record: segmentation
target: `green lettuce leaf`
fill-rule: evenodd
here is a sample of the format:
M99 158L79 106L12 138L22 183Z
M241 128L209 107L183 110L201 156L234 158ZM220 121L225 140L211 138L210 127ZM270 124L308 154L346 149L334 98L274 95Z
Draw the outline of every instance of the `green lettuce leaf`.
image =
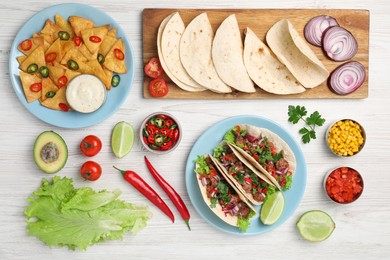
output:
M55 176L50 184L49 180L44 179L41 186L28 200L30 204L25 210L25 214L27 218L27 224L28 234L37 237L49 246L67 246L73 250L77 248L84 250L90 245L107 240L121 239L125 232L129 231L135 234L147 225L147 220L151 218L151 213L146 206L137 206L117 199L120 193L118 190L112 192L106 191L96 192L87 187L77 189L73 188L72 179Z
M248 231L247 230L250 226L250 219L256 215L256 212L252 211L251 211L248 216L248 218L239 217L237 221L237 226L244 232Z

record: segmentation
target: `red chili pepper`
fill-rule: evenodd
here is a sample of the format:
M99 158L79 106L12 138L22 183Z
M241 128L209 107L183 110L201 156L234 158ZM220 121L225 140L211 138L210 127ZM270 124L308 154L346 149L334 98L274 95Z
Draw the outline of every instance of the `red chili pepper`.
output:
M189 223L190 215L188 210L186 206L181 198L177 192L172 188L168 182L162 178L162 177L155 169L147 158L148 157L144 156L145 161L148 168L150 172L155 179L163 190L164 190L178 210L182 218L188 227L189 230L191 230Z
M76 46L80 46L83 41L81 37L80 36L76 36L74 39L74 42Z
M150 201L156 206L174 222L174 215L166 204L153 188L148 185L138 174L133 171L124 171L119 169L114 166L113 166L116 170L120 171L126 181L128 182L141 193Z

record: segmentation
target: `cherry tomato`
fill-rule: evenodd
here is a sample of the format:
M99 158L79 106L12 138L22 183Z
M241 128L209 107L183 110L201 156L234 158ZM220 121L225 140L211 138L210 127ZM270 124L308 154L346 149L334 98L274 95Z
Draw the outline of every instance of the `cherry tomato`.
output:
M82 38L79 36L77 36L74 38L74 42L76 46L80 46L82 42Z
M116 48L114 50L114 54L117 59L120 60L124 60L125 56L124 54L120 49Z
M144 70L145 74L150 77L153 78L159 78L163 73L163 69L160 62L158 58L152 58L145 67Z
M45 60L47 62L51 62L55 61L57 57L57 53L55 52L51 52L47 54L46 53Z
M23 51L27 51L31 49L32 45L32 41L30 39L26 39L28 40L24 40L20 45L20 47Z
M39 83L34 83L30 86L30 90L33 92L38 92L42 90L42 83L38 82Z
M85 179L85 180L94 181L100 178L101 174L102 174L102 170L101 166L97 163L93 161L86 161L82 166L80 170L81 177Z
M100 37L96 36L91 36L90 35L89 40L94 43L98 43L102 41Z
M155 78L157 79L152 80L149 85L150 94L154 97L163 97L167 94L169 90L168 87L163 79L159 78Z
M68 78L64 75L62 76L59 78L58 77L58 82L57 86L59 87L63 87L67 85L68 81Z
M94 156L99 153L102 147L102 143L100 139L97 136L93 135L88 135L81 141L80 145L80 149L82 153L86 156L90 157Z

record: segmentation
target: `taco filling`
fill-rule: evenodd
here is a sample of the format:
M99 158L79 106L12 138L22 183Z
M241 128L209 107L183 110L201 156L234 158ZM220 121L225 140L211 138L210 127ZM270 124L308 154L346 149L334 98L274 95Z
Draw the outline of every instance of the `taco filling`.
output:
M237 218L236 226L238 226L242 231L246 231L250 224L249 219L257 213L244 201L228 181L220 174L210 158L211 157L199 156L195 162L198 166L195 170L198 175L198 180L203 188L208 199L209 207L214 211L219 208L222 212L215 213L222 219L225 220L225 218ZM222 217L220 213L223 213Z
M239 125L237 125L225 134L224 140L229 143L235 145L240 148L244 151L249 155L267 171L279 184L282 190L287 190L291 187L293 171L291 170L289 162L285 158L283 150L277 150L275 144L266 137L261 135L257 137L250 134L245 130L241 130Z
M220 164L225 170L225 173L232 177L247 197L251 201L255 204L259 205L264 201L267 196L275 192L275 187L269 184L261 178L250 169L236 156L231 148L227 145L222 144L214 149L214 156Z

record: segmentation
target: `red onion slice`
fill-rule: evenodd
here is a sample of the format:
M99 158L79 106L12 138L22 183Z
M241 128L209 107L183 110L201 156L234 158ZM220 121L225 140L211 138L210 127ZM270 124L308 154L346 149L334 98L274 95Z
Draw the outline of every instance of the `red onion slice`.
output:
M312 44L316 46L321 47L322 43L322 40L323 32L330 27L337 26L339 26L335 18L325 15L320 15L311 19L305 26L304 31L304 35L307 41Z
M322 40L322 48L329 58L335 61L345 61L350 59L354 57L358 49L358 45L356 40L354 36L347 30L341 27L330 27L324 32Z
M346 95L351 93L355 91L364 83L366 76L365 67L360 63L355 61L351 61L344 64L335 69L332 73L329 80L329 87L336 93L340 95Z

